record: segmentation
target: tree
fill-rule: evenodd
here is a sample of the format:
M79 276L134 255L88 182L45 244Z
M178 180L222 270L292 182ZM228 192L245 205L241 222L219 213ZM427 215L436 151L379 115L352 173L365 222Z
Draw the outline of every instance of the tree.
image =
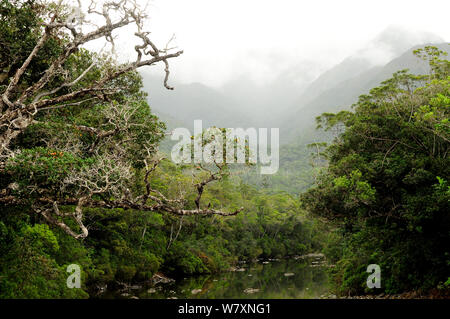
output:
M393 77L359 98L352 112L344 111L337 114L323 114L317 121L328 129L337 125L343 126L344 130L323 155L329 160L329 166L315 186L303 196L303 203L310 212L336 222L344 241L339 243L342 255L335 270L335 278L343 292L360 293L365 290L366 266L374 262L382 267L383 288L389 292L418 288L431 288L446 280L448 276L450 263L448 249L450 222L449 211L450 195L448 181L450 174L449 148L450 129L449 120L450 102L449 61L440 58L444 53L433 47L426 47L415 52L419 56L429 61L430 74L418 76L409 74L406 70L395 73Z
M225 174L221 165L214 171L206 170L206 180L195 185L198 195L193 209L183 209L187 202L182 193L172 200L152 186L151 175L162 160L157 151L159 142L164 135L164 126L151 112L140 89L143 85L136 69L161 63L165 66L164 86L168 89L169 59L180 56L183 52L169 48L170 40L164 49L158 48L144 29L145 13L134 0L121 0L102 2L91 0L88 7L83 7L81 0L72 3L31 0L2 0L0 7L2 72L0 78L0 176L0 205L27 207L75 238L88 237L88 229L84 224L83 208L130 209L145 211L163 211L178 215L236 215L240 210L225 212L208 207L202 208L201 201L204 185L219 179ZM134 27L136 39L140 42L135 45L136 58L133 62L119 63L113 57L118 29ZM94 41L103 41L105 45L103 52L96 53L85 50L85 45Z

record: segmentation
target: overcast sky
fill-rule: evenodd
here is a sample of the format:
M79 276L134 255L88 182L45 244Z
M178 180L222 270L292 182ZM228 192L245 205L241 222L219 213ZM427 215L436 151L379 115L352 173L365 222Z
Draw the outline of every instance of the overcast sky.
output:
M272 79L285 69L304 63L310 65L313 73L317 73L337 63L364 46L378 34L390 25L400 25L412 31L418 30L432 32L446 41L450 40L450 25L448 15L450 11L450 1L440 0L415 1L381 0L373 1L351 0L317 0L311 1L277 0L150 0L147 11L150 17L148 28L152 31L152 36L162 47L172 34L176 35L176 45L185 51L183 56L171 62L172 75L177 81L188 82L199 82L214 86L220 86L232 77L242 74L250 74L258 82ZM130 43L129 47L132 53L134 45ZM127 45L126 41L121 48ZM143 3L148 1L138 0Z

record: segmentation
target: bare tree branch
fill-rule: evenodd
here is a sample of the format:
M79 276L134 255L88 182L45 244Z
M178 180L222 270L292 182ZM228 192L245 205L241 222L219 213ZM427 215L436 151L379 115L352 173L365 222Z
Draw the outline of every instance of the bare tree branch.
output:
M9 84L1 95L0 104L0 173L7 173L7 163L14 163L22 167L20 162L14 162L23 150L16 148L14 142L32 123L43 129L53 128L52 132L43 134L42 141L48 148L57 150L54 154L70 154L69 158L89 159L81 165L68 165L58 181L50 185L34 179L32 170L26 187L15 183L13 187L0 190L0 205L28 205L48 222L55 225L71 236L78 239L87 237L89 232L84 223L84 210L88 208L121 209L145 212L165 212L176 216L209 215L232 216L240 212L243 208L230 212L214 209L209 205L204 209L200 202L206 186L224 176L224 166L217 164L211 170L201 166L202 174L207 173L206 179L194 184L197 195L194 201L195 209L186 209L185 190L176 190L177 196L170 196L152 186L152 178L163 158L157 156L157 139L163 135L162 129L154 129L156 121L150 116L145 121L139 120L142 101L127 95L126 102L119 104L114 102L111 96L129 88L115 80L128 73L145 66L163 63L165 72L163 84L169 90L173 89L168 83L170 73L168 60L180 56L184 51L175 51L168 46L174 37L161 50L150 38L150 32L144 30L146 15L139 7L135 0L115 0L100 2L91 0L89 5L78 17L72 18L72 11L60 0L49 16L42 17L42 22L36 30L41 36L31 52L9 80ZM126 26L133 26L137 30L134 34L139 42L135 47L136 59L132 62L118 65L112 58L100 59L100 55L93 55L76 66L82 70L70 70L66 62L72 57L78 59L77 51L91 41L102 39L115 54L115 31ZM30 70L30 65L51 38L56 38L62 42L61 51L33 83L27 83L23 78ZM55 119L51 117L53 111L80 105L94 109L93 124L79 123L75 120ZM27 166L40 165L39 160L27 159ZM140 172L144 174L140 189L136 190L136 178L142 178ZM182 226L181 220L175 239L178 235ZM75 26L70 19L80 22ZM136 162L145 166L137 168ZM76 3L81 7L81 0Z
M168 85L169 68L168 59L180 56L184 51L169 53L165 50L160 51L148 37L149 33L143 31L143 23L146 17L135 1L131 0L105 1L98 10L96 1L91 1L86 13L79 17L81 25L89 22L89 16L96 15L103 17L105 23L91 31L86 33L76 30L69 22L60 20L65 16L61 12L62 5L60 1L48 22L43 22L44 32L32 51L10 81L8 86L1 96L0 107L3 113L0 117L0 127L6 127L0 134L0 158L8 158L10 142L20 135L32 122L34 117L38 111L45 110L55 106L59 108L73 106L77 99L95 97L102 99L118 91L108 87L108 83L126 73L145 66L149 66L161 62L165 64L165 71L164 86L168 89L174 89ZM84 87L61 95L57 95L63 88L68 89L72 88L92 71L94 64L89 65L79 76L64 83L53 89L43 90L60 72L68 58L78 51L80 47L89 42L102 38L114 47L112 32L123 27L131 24L135 25L138 31L134 34L144 43L135 47L138 54L136 61L121 66L116 70L106 75L88 87ZM51 36L67 29L73 37L65 44L61 53L50 65L39 80L25 88L17 99L11 100L12 92L17 90L21 78L41 49ZM151 56L147 59L143 59L144 56ZM117 17L116 22L112 17Z

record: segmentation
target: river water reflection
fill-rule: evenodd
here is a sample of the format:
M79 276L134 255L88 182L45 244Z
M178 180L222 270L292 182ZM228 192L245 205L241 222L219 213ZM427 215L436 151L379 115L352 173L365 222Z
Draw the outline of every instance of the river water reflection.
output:
M292 298L296 299L317 298L328 295L328 283L326 269L317 258L308 258L304 259L285 259L267 262L241 265L237 270L218 274L197 276L179 279L174 282L148 287L126 291L114 292L107 292L101 297L106 298L130 298L137 297L142 299L173 298L183 299L202 298L208 299L221 298Z

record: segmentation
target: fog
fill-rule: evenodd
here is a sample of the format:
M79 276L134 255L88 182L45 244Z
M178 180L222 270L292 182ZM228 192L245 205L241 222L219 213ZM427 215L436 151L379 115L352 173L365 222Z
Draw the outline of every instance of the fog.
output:
M263 84L271 81L301 65L301 71L307 78L317 76L326 69L336 64L360 49L365 47L381 32L391 25L399 26L410 32L408 42L421 42L411 39L415 33L419 41L423 34L417 31L432 33L446 41L450 40L450 30L447 15L450 7L447 1L427 1L425 6L424 1L329 1L325 0L313 1L302 1L284 0L278 1L256 0L190 0L153 0L148 4L149 25L152 35L160 43L165 44L172 34L176 35L176 45L186 52L178 60L171 61L173 78L183 83L198 82L211 86L219 87L234 78L243 75L250 78L257 84ZM377 63L383 63L392 57L389 47L379 46L376 54L370 57ZM391 42L406 40L393 38Z
M317 1L213 0L136 0L149 16L143 29L151 31L151 39L159 48L172 47L185 51L180 57L170 60L170 85L175 86L175 91L167 91L162 85L164 74L163 65L145 67L139 70L143 77L151 108L171 126L191 126L194 119L202 119L207 125L234 126L280 127L285 129L281 133L282 139L289 135L299 135L296 129L314 125L314 119L319 113L349 107L359 95L363 94L396 71L403 68L421 69L414 58L403 55L415 46L431 43L440 44L450 41L450 31L447 14L450 8L449 2L432 0L426 3L415 1L361 1L349 0L337 1L321 0ZM135 31L125 27L116 34L119 60L134 60L136 53L133 49L139 39L131 35Z

